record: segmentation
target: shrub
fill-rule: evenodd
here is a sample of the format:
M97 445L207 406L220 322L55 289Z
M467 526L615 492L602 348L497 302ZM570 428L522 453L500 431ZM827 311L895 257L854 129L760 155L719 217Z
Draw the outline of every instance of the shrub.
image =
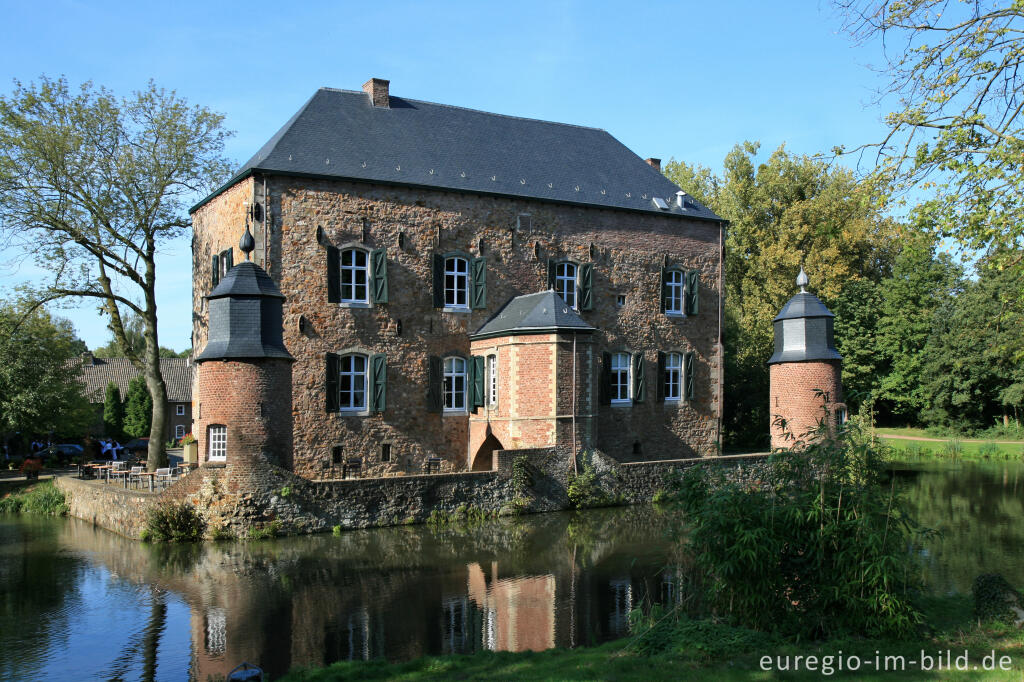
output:
M777 451L768 462L768 475L755 485L727 479L723 470L693 467L684 476L678 498L692 525L690 540L698 570L709 587L709 599L714 608L745 627L818 637L851 633L870 636L904 636L921 621L909 598L915 586L907 578L917 574L907 548L915 524L905 513L893 487L882 484L885 480L879 458L867 440L853 443L828 439L810 443L803 452Z
M952 438L943 445L942 455L954 459L959 459L963 453L963 446L959 438Z
M579 509L606 505L607 500L599 485L597 474L591 462L584 462L581 472L570 475L567 490L567 494L573 507Z
M975 617L982 621L989 621L993 620L1010 623L1015 621L1021 616L1017 611L1024 603L1020 593L1015 590L1001 574L981 574L976 577L972 586L972 594L974 601Z
M533 484L533 477L528 458L523 454L513 461L511 481L514 491L518 497L526 496L530 488Z
M281 521L274 520L264 526L256 527L251 527L248 532L248 538L251 540L263 540L273 538L281 532L282 526Z
M995 443L987 442L979 446L978 453L979 456L986 459L1001 458L1002 456L1000 449Z
M189 542L201 540L205 531L206 525L204 520L191 505L183 503L166 503L151 507L147 517L143 539L152 541L173 542Z

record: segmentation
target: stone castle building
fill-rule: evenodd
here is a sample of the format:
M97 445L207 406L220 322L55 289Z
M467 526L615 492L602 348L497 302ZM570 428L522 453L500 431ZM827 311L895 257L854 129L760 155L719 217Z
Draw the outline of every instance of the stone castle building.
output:
M211 384L196 392L196 430L202 460L231 458L232 438L214 420L247 379L216 375L224 350L209 350L220 331L208 328L209 313L227 297L246 298L236 285L261 281L261 271L284 299L281 319L286 360L251 364L256 377L291 365L290 399L292 454L289 469L308 479L336 479L353 466L372 475L492 469L496 450L542 448L597 449L621 461L679 458L715 454L721 422L723 221L661 175L657 159L642 160L603 130L493 114L391 96L388 81L372 78L361 91L321 89L222 187L193 207L194 347ZM238 236L250 224L253 272L236 273ZM260 384L261 397L244 416L251 421L275 400ZM253 295L275 297L268 286Z

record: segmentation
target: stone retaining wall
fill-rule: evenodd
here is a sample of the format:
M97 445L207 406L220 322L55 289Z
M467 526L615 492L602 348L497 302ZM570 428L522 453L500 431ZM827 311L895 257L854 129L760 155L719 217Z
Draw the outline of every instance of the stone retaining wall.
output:
M571 457L554 447L524 451L497 451L498 470L490 471L322 481L311 481L267 462L245 489L232 484L225 467L203 466L160 494L132 491L68 477L57 478L57 485L66 493L71 515L131 538L140 538L148 511L153 505L177 501L192 504L206 520L209 534L242 537L261 529L276 534L304 534L330 531L334 527L353 529L428 522L432 515L446 517L470 510L498 514L546 512L570 508L566 490L573 468ZM693 466L727 466L738 476L751 479L761 478L766 454L627 463L622 464L596 451L586 459L598 474L599 485L608 497L633 504L650 502L657 492L666 488L668 477ZM526 490L516 489L512 474L514 461L522 456L527 460L530 482Z

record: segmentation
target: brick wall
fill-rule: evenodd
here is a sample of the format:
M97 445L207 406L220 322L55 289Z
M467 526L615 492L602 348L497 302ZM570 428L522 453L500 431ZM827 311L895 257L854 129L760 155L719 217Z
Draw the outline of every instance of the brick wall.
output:
M213 360L200 363L197 370L197 411L194 434L198 441L200 463L209 460L208 428L212 425L225 425L227 429L227 460L239 474L246 468L262 466L263 461L274 462L286 468L291 467L292 437L292 409L286 397L291 393L291 362L279 359L256 359L243 361L229 361Z
M827 416L826 400L819 392L826 394L828 403L838 403L843 401L840 366L839 361L814 361L808 362L777 363L770 366L771 448L790 448L796 440L803 440L805 435L816 430L820 421ZM779 416L786 421L785 427L776 421Z
M513 296L545 289L547 258L565 258L594 263L594 309L581 315L600 331L593 336L595 359L605 350L643 350L647 356L649 400L629 408L597 407L596 446L624 460L632 457L634 443L640 441L644 459L714 453L719 413L718 301L719 227L713 224L654 215L420 189L396 188L342 181L271 177L266 179L269 204L265 226L256 225L257 242L270 244L266 268L286 296L284 343L296 359L293 375L295 472L313 479L331 479L341 474L331 461L332 446L342 445L345 457L362 457L365 470L376 475L422 471L427 457L442 457L444 471L466 470L470 462L469 418L427 412L428 356L470 352L469 336ZM326 413L324 392L325 354L349 351L387 354L389 403L383 415L347 416ZM326 243L387 249L390 303L350 309L326 301L326 248L316 239L319 227ZM244 226L244 201L262 190L263 177L246 181L212 200L193 215L195 234L194 290L197 298L210 291L209 255L236 244ZM454 251L487 258L487 308L465 313L443 312L432 307L431 254ZM656 403L654 387L657 350L694 351L697 358L697 399L675 408ZM660 313L660 268L667 263L701 271L700 315L672 319ZM200 352L206 343L205 307L197 306L194 347ZM517 229L519 214L531 214L529 229ZM381 461L381 445L391 445L391 461ZM625 306L615 306L618 293L626 296Z

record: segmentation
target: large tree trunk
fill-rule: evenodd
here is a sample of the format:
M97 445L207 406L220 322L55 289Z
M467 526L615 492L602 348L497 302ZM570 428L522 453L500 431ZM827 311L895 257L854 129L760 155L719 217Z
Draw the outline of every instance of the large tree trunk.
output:
M161 374L157 324L157 313L155 295L155 275L152 260L147 265L146 314L144 318L144 327L145 351L143 372L153 404L151 425L147 459L147 470L151 472L168 465L168 460L165 448L165 434L167 403L166 385Z

